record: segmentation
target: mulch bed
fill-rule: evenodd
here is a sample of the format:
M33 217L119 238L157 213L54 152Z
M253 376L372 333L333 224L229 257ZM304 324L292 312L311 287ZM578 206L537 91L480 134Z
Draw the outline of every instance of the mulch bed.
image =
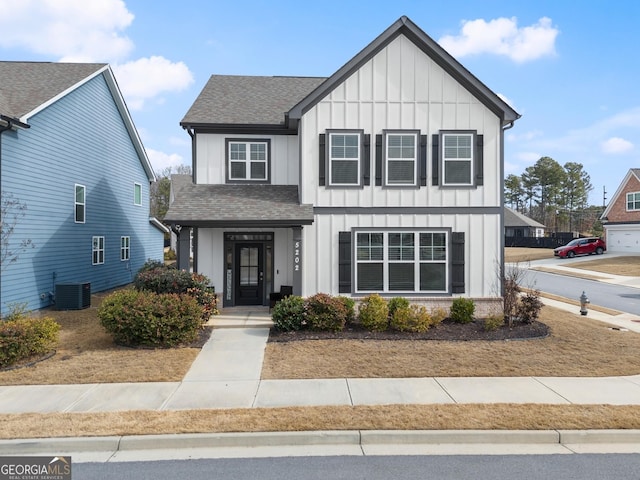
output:
M536 321L527 324L520 322L515 322L511 328L506 325L494 330L486 331L484 327L484 321L480 319L467 324L457 323L447 319L423 333L401 332L391 330L383 332L371 332L356 324L347 326L343 331L339 332L302 330L290 332L282 332L272 328L269 337L269 342L284 342L310 340L348 339L359 340L425 340L448 341L498 341L521 340L539 338L543 338L549 335L549 328L546 324Z

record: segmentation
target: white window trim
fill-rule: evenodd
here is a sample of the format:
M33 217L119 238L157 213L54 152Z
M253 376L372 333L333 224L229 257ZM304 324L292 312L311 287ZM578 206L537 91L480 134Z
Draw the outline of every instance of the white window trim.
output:
M327 143L328 175L327 184L332 187L357 187L361 186L361 180L362 172L361 174L363 149L362 150L363 132L361 131L346 130L344 131L331 131L327 132L329 138ZM348 135L357 136L358 140L357 145L358 151L358 155L356 159L334 158L332 155L332 136L346 136ZM340 161L354 161L357 165L357 174L355 183L333 183L332 178L333 160Z
M640 195L640 192L627 192L626 195L625 200L626 198L625 207L626 211L636 211L640 210L640 208L635 208L629 209L628 204L629 206L629 196L632 195ZM640 200L636 201L637 200L633 200L634 206L636 203L640 203Z
M134 205L138 206L142 206L142 184L135 182L134 183ZM137 201L136 194L138 189L139 189L140 195L140 199L139 204Z
M92 265L100 265L105 263L105 236L92 236ZM97 258L95 257L97 253Z
M120 260L122 261L126 261L130 260L130 236L121 236L120 253Z
M396 295L407 294L440 294L449 292L450 278L451 274L450 257L451 253L450 236L450 232L446 230L428 229L415 229L403 230L393 229L389 230L379 229L368 229L364 230L356 230L353 243L354 247L353 255L354 263L353 273L354 277L354 291L357 293L379 293ZM442 290L389 290L389 263L414 263L414 287L420 287L420 265L429 263L434 264L445 264L445 288ZM445 256L444 260L420 260L420 246L419 235L425 233L437 233L445 235ZM378 234L383 233L383 260L358 260L357 250L358 246L358 234ZM414 233L414 260L389 260L389 234L399 234ZM364 290L358 289L358 263L383 264L383 289L379 290Z
M227 141L227 172L228 181L235 182L268 182L270 177L269 173L270 163L269 159L270 153L270 142L266 140L253 140L249 139L245 140L237 139ZM246 158L243 160L231 159L231 145L245 144ZM251 160L251 145L264 145L265 149L265 160ZM265 174L264 178L251 178L251 163L264 163L265 168L264 170ZM245 164L245 177L232 177L232 162L237 163L241 162Z
M74 184L74 222L77 223L82 224L86 223L86 186L79 184ZM83 210L83 220L78 222L77 215L77 207L82 204ZM83 202L77 202L77 191L78 187L82 187L83 191Z
M384 165L384 185L387 187L403 187L412 186L414 187L418 185L418 178L419 174L418 170L419 164L419 151L420 147L419 140L419 131L406 130L408 131L396 130L398 131L384 131L384 156L385 160ZM389 160L389 145L388 138L391 136L413 136L414 140L413 174L413 182L407 183L389 182L389 163L393 161L406 161L410 159L406 158Z
M474 185L474 175L475 153L475 140L476 136L473 132L463 131L458 132L452 131L441 133L441 147L440 151L441 163L440 167L442 172L441 177L442 186L449 186L453 187L460 186L468 187ZM471 156L469 159L465 158L445 159L445 138L449 136L466 136L470 137L470 142ZM447 162L463 162L469 162L470 166L470 181L467 183L450 183L446 182L446 169L445 167Z

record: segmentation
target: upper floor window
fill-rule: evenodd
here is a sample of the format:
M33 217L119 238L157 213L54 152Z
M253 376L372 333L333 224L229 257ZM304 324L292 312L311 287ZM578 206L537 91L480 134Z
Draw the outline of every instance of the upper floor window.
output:
M473 185L473 133L446 133L442 135L443 141L442 151L443 175L443 185Z
M86 189L84 185L75 184L75 195L74 199L75 211L74 215L76 223L85 223L86 196Z
M632 192L626 194L627 202L627 209L628 211L635 210L640 210L640 192Z
M361 140L361 132L331 132L329 135L329 160L328 164L329 174L329 185L346 186L360 186Z
M237 181L266 182L270 181L270 140L239 140L231 139L227 141L227 181L232 182Z
M134 183L134 205L138 206L142 205L142 185L138 183Z
M105 236L93 236L92 239L92 265L104 264L104 258Z
M416 185L418 158L418 132L385 132L385 184L389 186L412 186Z

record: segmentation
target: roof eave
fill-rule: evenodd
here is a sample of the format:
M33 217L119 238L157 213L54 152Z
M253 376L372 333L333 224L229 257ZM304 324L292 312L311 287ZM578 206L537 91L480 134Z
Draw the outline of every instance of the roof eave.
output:
M275 134L286 135L297 134L297 130L291 128L285 124L247 124L191 122L181 121L180 126L186 130L191 130L197 133L226 133L249 134Z

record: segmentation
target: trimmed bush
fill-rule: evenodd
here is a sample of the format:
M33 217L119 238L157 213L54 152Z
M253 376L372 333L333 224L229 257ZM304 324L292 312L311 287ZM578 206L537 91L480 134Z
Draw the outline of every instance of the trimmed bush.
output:
M517 316L523 323L531 323L537 319L543 306L543 304L540 298L540 292L537 290L533 290L528 292L520 298L520 301L517 307Z
M410 303L406 298L402 297L393 297L388 301L389 317L393 318L395 312L400 308L409 308Z
M419 305L411 305L406 307L402 306L396 308L390 322L392 328L399 331L415 332L418 333L426 332L431 326L431 317L425 306Z
M495 314L489 316L484 319L484 331L492 331L496 330L501 327L505 324L504 317L503 315L499 315Z
M4 368L36 355L43 355L54 350L59 338L60 325L49 317L37 318L27 318L21 314L13 315L11 320L0 321L0 368Z
M199 273L192 273L166 266L160 262L148 260L138 273L134 280L134 287L140 291L147 291L159 294L187 294L195 297L199 304L203 309L203 320L208 320L210 316L218 313L217 306L217 298L213 289L208 286L210 282L209 278Z
M339 298L322 293L319 293L307 299L307 304L306 317L310 328L314 330L331 331L342 331L347 321L348 312L344 302Z
M356 302L353 298L344 296L335 297L340 300L345 306L347 310L347 324L354 322L356 317L355 310L355 306Z
M274 323L274 327L278 330L283 331L295 331L300 330L306 327L305 312L305 308L306 304L304 299L300 296L290 295L277 302L272 311L272 319Z
M475 304L473 300L469 298L458 297L453 300L450 313L450 316L452 320L458 323L470 323L473 321L475 309Z
M389 323L388 317L389 315L389 310L387 302L378 294L371 294L363 299L359 308L359 320L363 327L372 331L383 331L387 330Z
M448 317L448 313L446 309L441 307L435 307L437 308L433 308L430 314L431 316L431 325L434 326L438 325Z
M99 318L102 325L113 337L116 343L128 346L171 347L189 343L196 339L202 323L202 309L198 304L195 298L189 295L165 294L157 294L152 292L127 289L115 292L104 299L97 312Z

